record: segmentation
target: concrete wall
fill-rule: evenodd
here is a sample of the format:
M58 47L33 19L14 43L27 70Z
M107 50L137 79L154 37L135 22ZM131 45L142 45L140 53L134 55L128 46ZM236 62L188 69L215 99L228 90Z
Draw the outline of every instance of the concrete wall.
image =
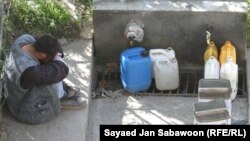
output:
M180 1L174 0L170 1L164 0L153 1L149 0L102 0L96 0L94 3L94 39L96 62L97 65L105 66L108 63L113 62L119 65L119 56L122 51L128 47L128 43L126 39L123 35L126 24L132 19L137 19L142 21L145 26L144 30L145 34L143 42L140 45L148 49L159 48L166 48L170 46L176 51L176 56L179 61L180 67L189 67L187 68L204 67L203 56L206 46L206 30L210 30L212 37L219 49L227 39L235 45L237 52L237 62L240 67L245 67L247 37L247 4L246 0L233 0L227 1L206 0L196 1L184 0Z

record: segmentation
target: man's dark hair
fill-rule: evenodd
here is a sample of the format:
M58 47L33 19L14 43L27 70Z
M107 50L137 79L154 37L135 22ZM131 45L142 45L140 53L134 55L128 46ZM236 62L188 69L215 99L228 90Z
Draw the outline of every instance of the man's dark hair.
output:
M46 54L47 54L50 59L53 59L56 54L60 49L61 51L61 46L57 39L54 37L50 35L44 35L40 37L33 43L33 47L37 50L36 51L45 53Z

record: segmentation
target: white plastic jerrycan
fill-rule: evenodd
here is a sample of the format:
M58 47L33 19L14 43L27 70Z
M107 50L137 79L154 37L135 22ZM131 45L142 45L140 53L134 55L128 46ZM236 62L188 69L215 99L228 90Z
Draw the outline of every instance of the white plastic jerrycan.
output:
M226 63L222 64L220 72L220 77L221 79L225 79L230 80L231 88L232 88L232 92L230 98L231 96L231 100L234 100L235 99L237 94L238 78L238 65L233 62L233 58L230 56L229 56Z
M219 79L220 70L220 66L219 61L215 58L217 57L212 56L206 61L205 65L204 74L204 78L207 79Z
M177 89L179 86L179 72L178 63L175 57L171 59L165 60L166 59L160 60L160 59L155 62L153 70L154 70L155 78L156 88L159 90L170 90Z
M173 47L169 47L166 49L151 49L149 53L150 59L151 57L152 65L152 75L153 79L155 77L154 73L153 68L154 65L157 60L166 60L175 58L175 51L171 48Z

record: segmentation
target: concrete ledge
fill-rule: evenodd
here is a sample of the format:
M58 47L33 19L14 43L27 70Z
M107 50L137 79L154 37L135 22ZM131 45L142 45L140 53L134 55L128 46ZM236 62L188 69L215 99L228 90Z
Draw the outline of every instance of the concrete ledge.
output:
M154 0L156 1L148 0L106 0L104 1L98 0L93 1L95 2L94 10L129 10L127 9L134 11L183 11L204 12L209 12L207 11L216 12L241 12L245 13L247 10L247 5L246 0L236 0L232 1L224 0L198 0L200 1L194 0Z

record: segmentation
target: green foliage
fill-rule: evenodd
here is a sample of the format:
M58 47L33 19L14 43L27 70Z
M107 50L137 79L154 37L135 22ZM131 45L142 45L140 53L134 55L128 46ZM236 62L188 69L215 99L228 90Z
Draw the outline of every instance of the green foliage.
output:
M32 34L38 36L42 34L49 33L58 37L74 38L79 37L81 28L85 23L92 22L92 18L93 12L92 13L93 4L93 0L79 0L84 6L83 10L77 15L77 19L73 17L67 8L63 5L61 0L4 0L4 28L3 41L2 45L3 49L0 52L0 60L4 60L4 54L5 50L8 50L10 46L16 38L22 34L27 33ZM0 61L0 71L2 65Z
M67 36L67 32L65 32L72 29L70 29L73 25L73 28L78 28L79 25L78 20L73 18L69 11L68 11L56 0L31 0L33 1L27 0L11 0L12 4L12 6L9 17L9 22L12 23L14 28L17 29L25 31L23 32L34 33L40 32L43 33L51 33L58 36Z
M89 20L92 18L93 14L93 0L81 0L81 1L85 6L86 4L86 9L83 15L83 18Z
M88 6L92 6L93 4L93 0L79 0L82 2L86 5Z

